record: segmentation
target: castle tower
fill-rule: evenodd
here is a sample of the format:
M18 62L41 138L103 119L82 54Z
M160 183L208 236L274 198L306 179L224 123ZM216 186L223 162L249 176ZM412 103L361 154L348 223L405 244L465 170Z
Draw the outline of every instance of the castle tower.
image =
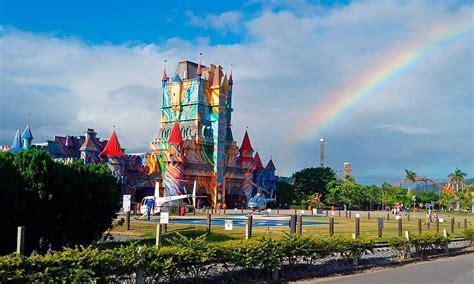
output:
M28 124L27 126L23 132L21 137L23 142L23 150L27 150L31 149L31 145L33 138L30 128Z
M223 72L221 66L212 64L205 66L199 60L199 64L188 61L181 61L178 66L172 80L168 80L164 69L162 80L163 85L161 123L160 132L151 144L152 153L158 163L166 160L170 153L169 140L174 124L178 121L182 139L183 171L183 179L190 182L197 180L199 193L209 195L210 205L216 206L218 194L225 200L226 177L226 160L230 147L234 147L236 156L237 149L234 141L228 141L227 136L230 117L227 112L231 111L228 97L230 86L226 76ZM163 169L156 167L165 178L165 185L168 169L163 174ZM169 162L163 162L164 166L168 168Z
M244 135L243 141L241 146L239 150L240 154L240 160L242 164L243 177L244 179L242 187L242 192L244 193L248 201L252 197L253 193L253 186L251 182L253 182L253 173L255 169L255 164L253 156L253 151L247 130Z
M9 152L15 153L20 152L23 150L22 147L21 137L20 134L20 130L18 129L15 135L15 137L13 143L11 147L8 151Z
M98 148L96 144L96 135L97 133L92 129L88 129L86 133L86 137L84 142L80 149L79 149L81 153L81 158L85 164L93 163L97 163L100 161L99 158L99 152Z
M183 141L178 121L175 121L170 135L168 141L168 150L165 162L166 162L166 168L164 180L166 196L170 196L183 194L181 187L181 181L183 178L183 163L184 159L183 152Z
M103 150L98 156L107 158L107 164L113 175L122 181L124 174L124 164L123 159L125 155L119 141L115 131L113 131L106 145Z

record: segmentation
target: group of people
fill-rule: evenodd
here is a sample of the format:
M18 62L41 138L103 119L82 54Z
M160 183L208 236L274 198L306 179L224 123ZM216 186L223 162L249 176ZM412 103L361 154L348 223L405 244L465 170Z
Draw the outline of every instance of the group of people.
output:
M405 206L402 202L402 204L394 204L391 208L387 205L386 204L384 209L386 212L390 212L390 211L395 215L400 216L402 212L404 212L406 216L407 215L409 211L409 207Z
M433 210L433 211L430 209L428 209L426 219L426 223L430 223L432 219L432 218L437 219L438 219L438 214L437 210Z

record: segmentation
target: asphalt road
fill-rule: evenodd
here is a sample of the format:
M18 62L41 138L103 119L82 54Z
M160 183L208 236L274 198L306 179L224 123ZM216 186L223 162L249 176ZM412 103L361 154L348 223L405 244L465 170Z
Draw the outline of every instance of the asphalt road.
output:
M459 256L435 260L427 262L421 262L397 268L391 268L355 275L305 281L300 283L349 283L353 284L374 283L381 283L385 284L396 283L419 284L424 283L435 284L442 283L465 284L470 284L474 283L474 254L468 254Z

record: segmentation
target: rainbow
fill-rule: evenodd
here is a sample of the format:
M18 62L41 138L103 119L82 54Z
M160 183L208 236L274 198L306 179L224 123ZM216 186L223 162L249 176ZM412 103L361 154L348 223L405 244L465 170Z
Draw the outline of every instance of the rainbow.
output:
M319 139L318 135L321 135L322 131L356 107L359 103L376 94L382 87L395 78L400 76L417 63L423 58L467 35L473 30L473 26L470 21L467 25L461 25L461 28L449 29L443 26L435 27L425 38L420 40L418 44L413 44L404 48L395 50L390 54L384 56L387 60L364 74L359 78L337 92L335 95L329 96L327 100L313 108L310 114L304 117L302 125L298 126L295 130L294 134L289 136L289 144L296 144L308 140Z

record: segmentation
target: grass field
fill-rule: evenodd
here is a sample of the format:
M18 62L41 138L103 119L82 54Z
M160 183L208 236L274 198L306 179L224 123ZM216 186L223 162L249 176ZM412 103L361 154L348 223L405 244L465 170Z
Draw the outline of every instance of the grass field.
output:
M334 225L334 234L350 236L355 232L355 217L357 213L360 214L360 235L364 237L370 237L375 239L380 242L386 241L390 237L398 236L398 222L391 213L388 221L385 212L370 212L371 218L368 220L368 213L363 211L357 212L352 212L352 218L345 218L343 211L339 218L337 210L333 216L329 211L330 218L334 216L334 221L340 223ZM112 232L112 235L122 235L137 238L146 243L153 243L156 235L157 223L139 220L132 216L131 225L131 230L127 230L125 225L116 227ZM444 219L444 223L440 223L440 233L445 229L451 234L451 219L455 217L454 237L461 237L464 226L464 219L467 219L468 227L472 227L474 220L474 214L450 213L441 213L438 217ZM245 238L245 227L234 227L232 231L225 231L223 226L213 226L209 235L207 236L208 240L213 242ZM164 240L172 236L177 232L189 236L197 236L206 233L206 225L168 224L167 231L163 236ZM289 232L289 226L276 226L272 227L253 227L253 237L267 237L276 238L284 236ZM418 232L418 219L422 217L422 231L428 231L424 213L415 213L410 215L410 222L407 216L402 215L402 226L403 232L408 231L413 234ZM329 224L323 224L321 225L303 225L303 236L309 236L319 238L329 237ZM329 222L329 217L316 217L304 216L304 221L316 221ZM382 237L378 239L378 218L384 218L384 227ZM429 231L436 231L434 219L430 226ZM198 214L195 217L205 218L205 214ZM212 217L224 217L227 215L216 215ZM284 212L289 214L295 211L288 211Z

